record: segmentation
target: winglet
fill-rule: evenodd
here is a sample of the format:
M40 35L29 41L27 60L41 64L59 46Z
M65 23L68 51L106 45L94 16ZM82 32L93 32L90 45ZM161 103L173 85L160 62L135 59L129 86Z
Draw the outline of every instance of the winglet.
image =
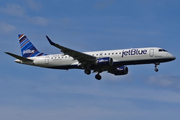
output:
M54 41L53 43L52 41L47 35L46 37L51 45L55 45Z

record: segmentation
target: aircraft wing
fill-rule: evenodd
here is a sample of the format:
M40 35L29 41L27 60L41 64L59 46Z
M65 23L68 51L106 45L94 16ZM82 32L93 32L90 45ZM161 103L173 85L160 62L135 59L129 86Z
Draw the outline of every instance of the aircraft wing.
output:
M9 52L4 52L7 54L13 57L23 61L29 62L33 62L33 60L23 57L20 56Z
M62 50L60 51L63 52L63 53L68 55L74 58L75 59L77 59L80 63L84 63L85 61L85 63L94 62L96 59L96 57L90 55L80 52L73 50L68 48L55 43L51 41L51 39L47 36L46 36L50 44Z

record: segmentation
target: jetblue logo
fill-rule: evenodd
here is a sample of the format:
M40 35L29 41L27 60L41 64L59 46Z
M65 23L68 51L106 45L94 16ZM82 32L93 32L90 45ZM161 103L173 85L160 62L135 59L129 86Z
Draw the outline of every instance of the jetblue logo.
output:
M108 60L102 59L98 61L99 63L104 62L108 62Z
M23 51L23 55L24 54L34 53L34 50L27 49L26 51Z
M121 58L122 57L129 55L140 55L147 54L147 50L146 49L142 50L136 49L129 49L131 50L129 50L124 51L123 49L122 54Z

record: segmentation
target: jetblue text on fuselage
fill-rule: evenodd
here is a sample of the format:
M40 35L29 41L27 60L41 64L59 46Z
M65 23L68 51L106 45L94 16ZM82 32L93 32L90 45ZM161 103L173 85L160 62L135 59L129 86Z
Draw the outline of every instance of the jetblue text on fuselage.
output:
M120 57L123 57L129 55L138 55L147 54L147 50L146 49L142 50L136 49L131 49L129 50L123 50L122 52L122 56Z

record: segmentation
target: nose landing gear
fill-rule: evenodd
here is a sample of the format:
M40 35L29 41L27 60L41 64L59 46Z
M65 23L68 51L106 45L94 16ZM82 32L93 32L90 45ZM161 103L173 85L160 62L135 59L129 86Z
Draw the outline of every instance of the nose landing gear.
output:
M155 71L158 72L158 68L155 68Z
M159 63L155 63L155 71L158 72L158 70L157 66L161 64Z

